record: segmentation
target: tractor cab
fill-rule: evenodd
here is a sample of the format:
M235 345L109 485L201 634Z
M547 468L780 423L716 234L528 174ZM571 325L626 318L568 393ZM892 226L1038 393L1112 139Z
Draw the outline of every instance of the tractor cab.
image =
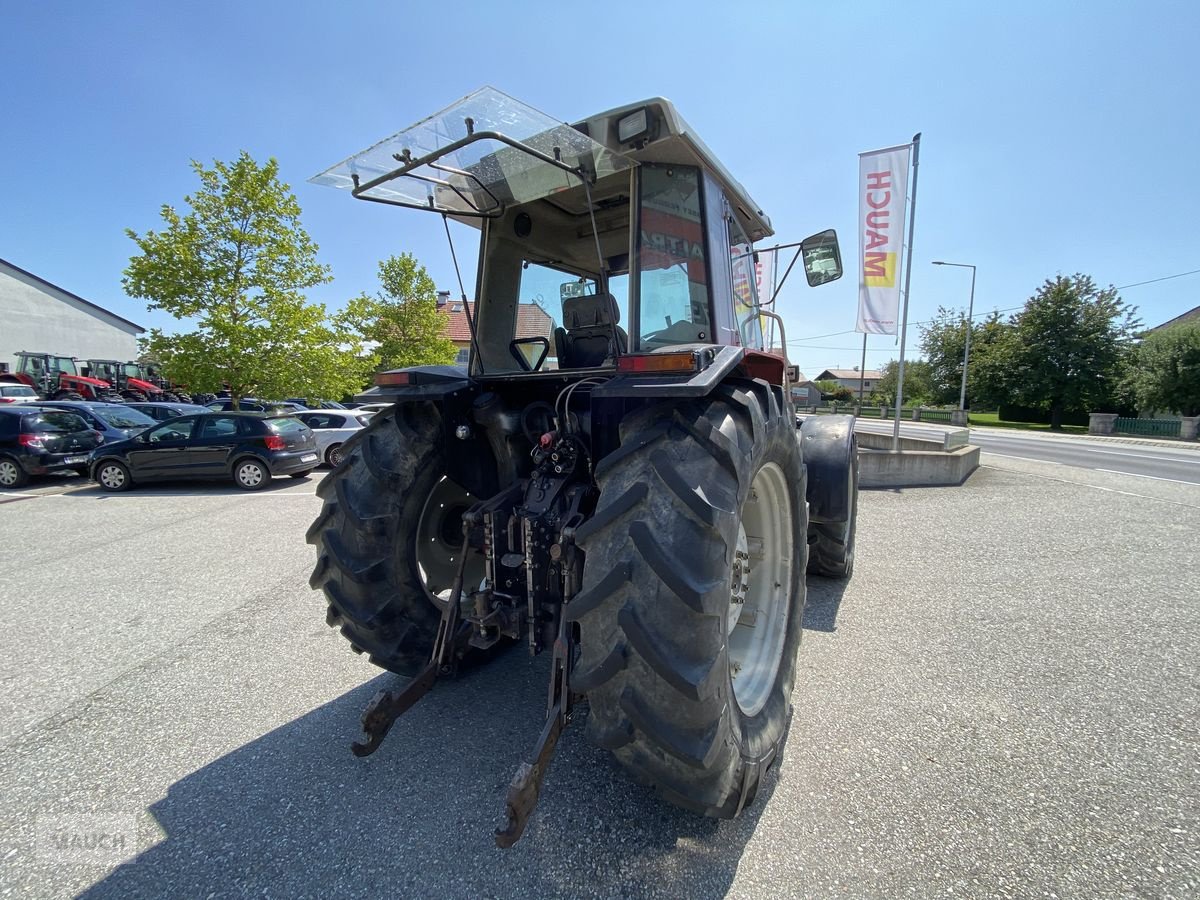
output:
M694 373L716 357L700 348L739 347L729 360L765 355L762 324L773 298L759 297L753 243L774 234L768 217L664 98L623 106L568 126L492 88L483 88L442 111L327 170L312 181L349 190L358 199L430 211L480 228L481 241L475 303L462 302L473 332L470 371L476 377L572 370L659 371L668 364L620 359L689 348L696 351L694 362L677 354L677 365ZM804 253L810 284L832 280L841 274L835 234L826 232L807 241Z

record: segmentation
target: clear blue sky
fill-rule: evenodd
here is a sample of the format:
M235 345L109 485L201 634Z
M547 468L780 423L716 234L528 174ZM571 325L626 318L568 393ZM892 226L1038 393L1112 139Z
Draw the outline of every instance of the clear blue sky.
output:
M1048 276L1079 271L1118 286L1200 268L1200 224L1195 157L1200 142L1199 3L972 3L515 3L115 2L64 1L5 5L0 41L3 128L0 135L0 256L143 325L173 328L173 320L123 295L120 275L135 247L123 231L158 228L161 204L176 204L197 185L188 160L231 159L243 148L259 159L275 156L302 204L304 221L336 279L312 295L332 308L375 284L376 262L394 252L414 251L443 289L457 289L438 219L355 201L341 192L307 184L308 177L486 83L566 121L652 95L668 96L772 218L782 242L835 226L848 257L854 257L857 153L922 137L910 322L926 319L941 305L966 307L970 271L930 266L935 258L977 264L976 312L1021 305ZM856 287L852 273L833 285L810 290L796 277L781 298L793 358L809 376L826 367L858 365L860 335L812 338L854 328ZM1200 274L1123 291L1150 326L1200 304ZM868 367L897 355L893 338L870 338ZM474 247L459 250L473 270Z

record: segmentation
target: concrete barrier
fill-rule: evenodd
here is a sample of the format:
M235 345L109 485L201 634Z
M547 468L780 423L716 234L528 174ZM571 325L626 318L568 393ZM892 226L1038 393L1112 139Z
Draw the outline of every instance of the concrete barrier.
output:
M948 431L941 440L901 437L898 452L891 451L892 439L890 435L858 432L860 472L860 486L864 488L923 486L954 486L962 484L979 465L980 448L967 443L968 432L964 430Z

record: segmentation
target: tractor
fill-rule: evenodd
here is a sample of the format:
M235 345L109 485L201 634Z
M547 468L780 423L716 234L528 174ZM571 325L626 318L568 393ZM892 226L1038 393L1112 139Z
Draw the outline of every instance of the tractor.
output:
M655 97L566 125L487 87L315 177L312 182L346 189L357 199L440 214L458 271L450 220L480 229L474 303L458 283L471 338L466 366L427 366L382 372L358 399L391 403L343 447L343 461L317 489L324 506L306 534L318 557L309 583L325 595L327 621L375 664L409 678L398 690L379 691L363 712L359 757L376 751L399 716L463 662L518 644L552 654L545 722L538 741L509 784L497 845L510 848L525 832L558 738L577 710L587 708L586 733L635 778L672 804L712 817L735 818L751 803L786 740L804 611L806 572L845 578L852 572L858 483L857 451L852 417L810 417L797 426L786 353L764 351L763 319L774 320L785 348L784 323L757 289L753 243L774 234L769 219L666 100ZM832 281L843 271L835 232L826 230L794 245L810 286Z
M161 391L161 400L167 402L192 403L194 399L185 386L176 384L165 378L160 365L153 362L138 362L132 361L123 364L123 371L126 378L131 379L136 379L151 386L151 390ZM208 400L215 395L207 395Z
M42 399L69 400L95 400L120 402L123 398L113 388L110 382L94 377L79 374L74 357L59 356L51 354L21 351L16 354L18 361L17 372L0 374L0 382L19 383L28 385L38 392Z
M141 373L136 366L114 360L104 360L88 359L85 371L88 375L108 381L124 400L143 402L149 400L162 400L163 389L140 377Z

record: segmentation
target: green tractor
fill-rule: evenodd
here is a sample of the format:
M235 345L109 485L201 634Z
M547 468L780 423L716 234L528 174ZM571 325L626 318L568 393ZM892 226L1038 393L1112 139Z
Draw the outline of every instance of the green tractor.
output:
M344 446L344 460L320 485L323 508L306 535L318 554L311 582L327 599L327 621L376 664L411 679L398 692L379 692L364 712L359 756L375 751L398 716L469 655L490 654L516 642L553 655L545 727L509 788L499 846L511 846L525 830L558 737L580 703L587 703L586 734L668 801L707 816L736 817L753 799L786 738L804 612L806 571L843 578L853 570L857 455L852 417L809 418L798 431L786 357L764 351L762 320L784 324L756 290L754 242L773 234L768 218L665 99L655 98L565 125L487 87L315 177L360 199L435 213L480 229L475 302L461 301L471 332L469 364L381 372L360 399L392 403ZM811 286L842 275L836 235L826 230L796 245Z

